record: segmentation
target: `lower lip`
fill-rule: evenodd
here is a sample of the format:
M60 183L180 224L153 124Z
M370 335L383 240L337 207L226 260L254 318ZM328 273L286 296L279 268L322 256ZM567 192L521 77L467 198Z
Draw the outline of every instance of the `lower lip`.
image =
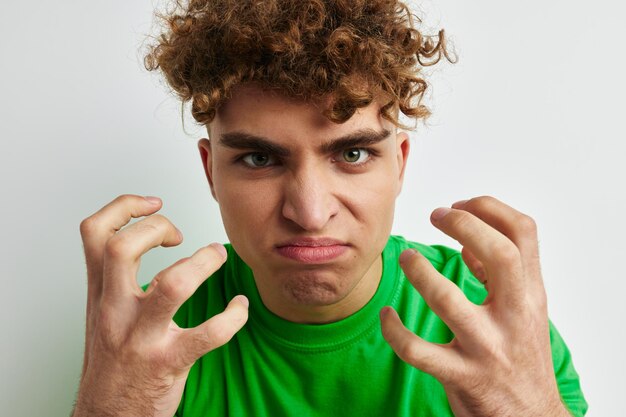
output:
M284 246L276 248L277 252L281 255L299 262L313 264L327 262L337 258L343 254L348 250L348 246L342 245L330 245L328 246Z

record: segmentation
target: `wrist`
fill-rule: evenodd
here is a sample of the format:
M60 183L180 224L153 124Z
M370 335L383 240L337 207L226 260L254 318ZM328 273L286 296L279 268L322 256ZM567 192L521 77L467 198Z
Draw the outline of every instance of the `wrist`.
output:
M563 402L562 402L559 397L558 401L554 401L550 406L545 407L543 411L533 414L539 416L562 417L572 417L572 415L567 408Z
M72 413L72 417L116 417L153 416L155 411L153 401L146 394L147 390L141 390L131 384L124 384L114 378L103 377L99 379L97 384L89 384L87 380L80 384L73 415Z
M155 415L155 411L151 404L130 401L118 398L112 399L100 398L96 401L84 398L78 398L73 413L70 417L142 417Z

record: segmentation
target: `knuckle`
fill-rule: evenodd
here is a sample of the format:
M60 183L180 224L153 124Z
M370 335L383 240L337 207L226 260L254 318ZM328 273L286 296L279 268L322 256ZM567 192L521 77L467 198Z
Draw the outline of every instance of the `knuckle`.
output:
M468 241L482 240L485 232L479 223L476 220L478 219L472 214L465 211L458 211L456 216L452 220L451 229L460 235L461 235Z
M417 350L412 343L403 343L397 350L397 354L407 362L413 364L418 361L418 357Z
M435 360L435 358L429 358L428 355L423 353L416 344L412 343L405 343L399 350L398 355L402 358L408 363L414 366L419 366L420 363L428 363Z
M114 204L128 205L137 200L138 196L130 194L122 194L115 198L113 201Z
M521 232L525 234L532 235L536 234L537 230L537 225L534 219L527 215L523 214L518 217L516 222Z
M190 279L192 277L196 279L201 278L207 278L210 274L208 267L210 265L209 260L205 259L195 259L191 256L186 262L189 269L189 275Z
M451 225L454 229L461 230L467 233L467 232L471 233L473 228L472 227L473 215L465 211L457 211L455 216L452 220Z
M186 280L182 274L176 273L169 273L167 277L159 280L156 290L161 298L170 303L176 303L187 295L188 291L188 280Z
M456 381L464 379L464 378L457 376L457 374L453 372L453 370L448 367L441 367L443 368L437 370L437 378L442 384L446 385L450 383L454 383Z
M190 259L189 264L193 271L193 272L205 277L216 270L224 263L224 259L211 247L204 247L196 252Z
M471 308L467 306L468 299L458 292L450 290L441 290L433 297L438 308L446 318L458 325L469 326L475 321L475 315Z
M235 326L237 329L241 328L248 318L248 310L245 308L238 307L234 313L236 313L231 316L231 321L233 329ZM231 328L231 332L232 334L232 330ZM228 337L232 337L232 335Z
M485 195L478 197L476 200L486 205L493 205L499 203L499 200L494 197L490 195Z
M469 201L468 206L470 203L473 208L487 208L492 207L499 202L495 197L488 195L483 195L474 198Z
M157 234L161 236L164 236L171 232L176 230L176 229L172 222L166 217L160 214L154 214L137 223L137 227L141 230L148 233L153 234Z
M84 238L89 236L93 234L97 231L99 227L98 222L94 216L91 216L81 221L79 228L81 236Z
M132 256L134 246L133 242L129 237L124 234L116 234L107 241L105 245L105 253L108 258L122 259L126 259Z
M531 303L533 307L532 309L533 311L545 313L547 316L548 306L547 295L545 289L542 287L535 290L532 295Z
M475 329L476 316L471 308L463 307L460 306L460 303L456 303L457 308L450 309L449 316L451 320L455 322L458 326L462 326L467 329Z
M141 221L140 221L135 224L135 229L136 231L146 235L151 235L159 232L161 230L157 221L148 221L148 219L145 220Z
M458 299L454 293L455 292L450 291L445 288L437 288L433 293L431 297L433 303L440 307L445 308L450 308L459 304Z
M150 222L147 224L150 224L159 227L168 226L173 224L164 215L157 213L148 217L144 222Z
M508 242L499 242L493 245L492 252L499 263L507 267L513 267L519 265L521 262L521 255L518 249L512 243Z

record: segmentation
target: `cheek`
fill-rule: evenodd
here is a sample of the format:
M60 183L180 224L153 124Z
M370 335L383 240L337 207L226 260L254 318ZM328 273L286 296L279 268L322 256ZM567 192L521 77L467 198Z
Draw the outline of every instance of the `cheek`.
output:
M397 190L396 183L387 171L382 171L375 172L355 178L346 185L348 192L344 194L344 200L345 204L355 217L372 228L378 228L385 230L391 227L391 223L393 219Z
M275 196L273 196L271 189L258 182L229 180L226 175L216 177L215 188L225 228L231 240L238 240L236 236L231 236L233 233L244 232L252 230L258 230L268 223L268 218L275 210ZM254 236L247 236L247 239L254 239Z

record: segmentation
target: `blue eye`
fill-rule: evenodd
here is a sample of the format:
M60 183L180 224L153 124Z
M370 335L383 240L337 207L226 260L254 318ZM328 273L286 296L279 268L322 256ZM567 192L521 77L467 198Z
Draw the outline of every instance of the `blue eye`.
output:
M343 151L342 156L345 162L352 164L358 164L366 162L370 155L369 151L365 149L361 148L351 148Z
M251 153L246 155L241 159L245 164L251 167L264 167L269 166L275 163L274 159L269 155L265 153L260 153Z

